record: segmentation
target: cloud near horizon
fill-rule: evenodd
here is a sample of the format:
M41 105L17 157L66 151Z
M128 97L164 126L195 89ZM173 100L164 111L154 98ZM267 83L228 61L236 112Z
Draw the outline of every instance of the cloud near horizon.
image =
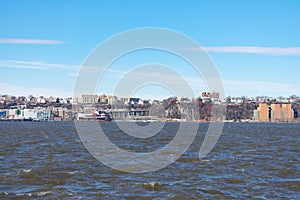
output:
M49 96L60 97L64 97L62 98L68 97L72 97L72 90L67 91L59 89L60 88L54 88L36 87L32 87L17 85L6 83L0 82L0 87L1 95L5 95L5 94L9 95L20 96L26 96L33 95L39 97L37 96L51 97Z
M261 96L269 96L273 97L284 96L298 95L300 94L300 90L298 86L293 84L288 83L272 82L264 81L250 80L252 81L246 80L245 80L223 79L223 80L225 91L226 96L242 96L242 95L250 97Z
M66 43L63 41L57 40L53 40L37 39L32 39L16 38L0 38L0 44L61 44Z
M40 61L31 61L13 60L0 60L0 68L2 67L9 68L28 69L46 70L47 69L56 68L68 70L76 70L76 71L81 67L78 65L58 64L54 63L47 63Z
M189 50L198 51L205 51L213 53L232 53L251 54L260 54L278 56L300 56L300 47L268 47L250 46L206 46L208 47L198 48L193 48Z

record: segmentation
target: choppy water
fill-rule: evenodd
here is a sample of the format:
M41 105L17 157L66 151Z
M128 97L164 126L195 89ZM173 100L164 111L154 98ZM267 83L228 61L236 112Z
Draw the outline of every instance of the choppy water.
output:
M199 132L191 147L179 160L165 168L151 173L133 174L117 171L107 167L98 161L85 149L78 136L73 122L0 122L0 199L23 199L29 198L54 199L187 199L300 199L300 124L242 123L226 123L223 132L214 150L203 160L198 159L199 148L203 140L207 124L200 124ZM164 145L171 140L179 125L175 123L166 123L163 133L145 142L136 141L122 133L114 123L107 122L100 125L107 131L109 138L124 149L139 151L151 151Z

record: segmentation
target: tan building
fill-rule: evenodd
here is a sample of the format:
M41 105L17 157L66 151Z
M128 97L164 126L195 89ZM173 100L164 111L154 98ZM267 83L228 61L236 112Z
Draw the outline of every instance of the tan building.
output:
M98 97L99 99L98 95L81 95L78 99L78 103L89 104L94 104L98 102Z
M294 118L294 112L292 108L291 104L271 104L270 106L265 103L261 103L263 104L259 104L259 106L253 113L253 119L261 122L274 121L292 121Z
M108 104L112 105L116 104L118 100L117 96L107 96L107 98Z
M269 114L269 106L267 104L263 103L264 104L259 104L259 108L258 106L257 110L254 110L253 115L254 120L261 121L261 122L265 122L270 121Z
M294 119L294 112L291 104L272 104L271 107L271 120L274 121L290 121Z

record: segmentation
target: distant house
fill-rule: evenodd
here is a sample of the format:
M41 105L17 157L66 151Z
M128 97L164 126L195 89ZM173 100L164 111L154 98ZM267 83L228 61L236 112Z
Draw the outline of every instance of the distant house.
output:
M143 101L139 98L129 98L129 102L128 103L132 105L143 104Z

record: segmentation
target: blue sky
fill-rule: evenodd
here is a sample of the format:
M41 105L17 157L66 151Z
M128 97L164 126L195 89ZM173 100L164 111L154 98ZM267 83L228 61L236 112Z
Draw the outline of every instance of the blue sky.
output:
M175 30L192 38L207 49L209 55L216 65L223 80L226 96L255 96L264 95L276 97L281 96L300 95L300 28L299 24L300 14L300 1L295 0L235 1L173 1L169 0L163 1L95 1L35 1L31 0L25 1L1 0L0 12L0 94L25 95L31 94L49 96L72 96L76 75L81 65L94 48L109 37L130 29L145 27L161 27ZM172 66L190 82L196 96L201 91L206 89L196 75L189 68L186 64L173 56L158 52L147 51L122 58L112 65L110 70L98 87L98 93L113 93L113 87L124 74L133 67L139 64L154 62L164 63ZM169 95L169 91L159 90L156 85L141 90L135 95L147 98L161 98Z

